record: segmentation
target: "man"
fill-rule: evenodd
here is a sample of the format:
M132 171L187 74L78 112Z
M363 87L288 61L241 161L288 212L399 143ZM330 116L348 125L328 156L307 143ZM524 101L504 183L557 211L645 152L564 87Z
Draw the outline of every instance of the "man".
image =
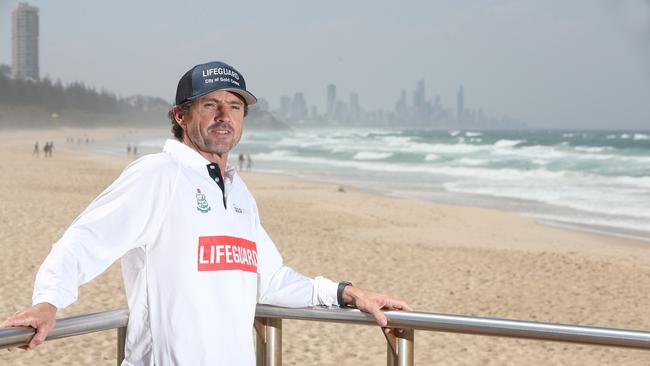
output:
M388 323L381 309L410 309L406 303L384 295L353 287L347 282L336 283L322 277L310 279L283 265L281 256L261 225L255 201L233 167L227 167L229 153L240 140L247 108L257 100L247 89L243 76L231 66L221 62L211 62L195 66L181 77L177 89L175 104L169 114L176 140L168 140L162 153L145 156L131 164L70 226L48 256L37 274L32 306L7 319L1 326L29 326L38 330L26 348L31 349L43 342L54 323L57 310L76 301L78 286L91 280L120 258L130 315L127 333L124 365L253 365L255 361L251 333L256 303L296 307L316 305L350 305L372 314L382 327Z

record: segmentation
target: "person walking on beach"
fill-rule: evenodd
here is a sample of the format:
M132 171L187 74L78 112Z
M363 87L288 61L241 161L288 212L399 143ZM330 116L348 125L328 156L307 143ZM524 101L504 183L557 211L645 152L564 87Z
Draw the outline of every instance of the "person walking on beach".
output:
M34 147L32 156L40 157L39 144L38 140L37 142L36 140Z
M246 167L248 171L252 171L252 167L253 163L250 154L246 154L245 158L246 160Z
M247 90L243 75L224 62L210 62L194 66L181 77L176 92L175 104L169 113L175 140L167 140L162 153L147 155L133 162L72 224L54 246L37 273L32 306L8 318L0 326L28 326L36 329L36 334L25 347L31 349L43 342L54 324L57 310L68 306L77 299L79 285L88 282L108 268L113 261L120 258L130 314L126 338L124 365L255 365L252 331L256 302L288 307L320 305L352 306L371 314L380 326L386 327L388 323L382 310L411 310L407 303L389 296L355 287L345 281L335 282L323 277L309 278L284 265L281 255L261 224L255 200L234 168L226 165L229 153L239 142L248 108L258 100Z
M244 154L240 153L238 156L238 169L239 171L243 171L245 160Z
M44 157L52 156L51 155L51 150L50 143L48 142L46 142L43 148Z

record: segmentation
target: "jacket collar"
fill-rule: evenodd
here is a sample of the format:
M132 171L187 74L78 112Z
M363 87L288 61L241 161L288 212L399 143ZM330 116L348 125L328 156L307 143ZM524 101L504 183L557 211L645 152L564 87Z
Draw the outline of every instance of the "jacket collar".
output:
M204 166L211 163L197 152L188 146L176 140L168 139L164 146L163 151L170 154L175 160L177 160L184 165L193 167Z
M174 139L168 139L165 143L163 151L171 155L175 159L184 165L192 167L204 167L211 163L196 151L188 146ZM225 171L225 178L232 180L236 171L236 167L227 165Z

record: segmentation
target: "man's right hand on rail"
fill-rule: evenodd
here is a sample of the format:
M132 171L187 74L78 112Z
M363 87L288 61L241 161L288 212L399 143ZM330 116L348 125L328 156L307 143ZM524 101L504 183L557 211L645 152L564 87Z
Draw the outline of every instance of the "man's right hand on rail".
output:
M0 323L0 327L32 327L37 331L28 344L19 347L27 350L32 349L44 342L50 331L54 326L56 318L57 308L52 304L44 302L19 311L7 318L4 322Z

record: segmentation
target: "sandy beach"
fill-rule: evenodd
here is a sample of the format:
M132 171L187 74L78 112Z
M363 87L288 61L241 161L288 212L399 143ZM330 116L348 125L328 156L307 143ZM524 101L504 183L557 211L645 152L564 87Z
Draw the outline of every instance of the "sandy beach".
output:
M361 287L381 290L406 300L418 311L650 330L650 243L537 225L531 218L495 210L455 206L381 196L338 185L258 173L242 173L243 178L257 200L263 224L291 267L310 276L323 275L335 280L349 280ZM3 258L0 270L0 319L30 304L34 275L50 248L76 216L118 175L130 159L55 150L53 158L32 157L34 140L54 140L56 146L63 146L66 138L87 133L99 139L125 131L105 130L0 131L0 252ZM624 349L417 331L415 335L415 356L417 365L648 365L650 352ZM386 344L379 328L298 321L283 321L284 365L385 365ZM0 352L1 365L115 365L116 331L105 332L49 342L34 351ZM126 307L119 265L115 263L108 271L81 288L78 302L58 313L62 316Z

